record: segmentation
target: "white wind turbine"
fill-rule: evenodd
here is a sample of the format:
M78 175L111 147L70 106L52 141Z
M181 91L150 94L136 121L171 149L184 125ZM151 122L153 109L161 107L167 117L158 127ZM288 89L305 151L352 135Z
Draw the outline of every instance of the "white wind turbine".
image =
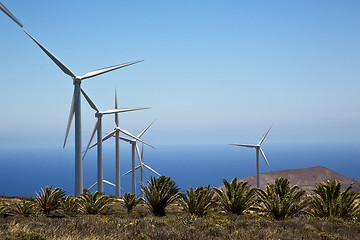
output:
M130 172L132 172L132 193L135 194L136 194L136 174L135 169L136 171L135 162L135 151L136 151L140 161L140 164L143 168L142 164L150 170L158 174L157 172L148 166L143 164L139 149L137 145L137 143L136 139L134 140L129 139L120 137L121 140L128 142L132 145L132 169L128 172L125 174L121 176L123 176L129 173ZM157 119L155 119L136 136L139 138L150 128L150 127L156 120ZM148 144L147 145L149 146L155 149L155 148Z
M125 130L121 130L118 126L110 133L105 136L102 140L103 142L113 136L117 139L125 141L131 144L132 146L132 171L133 169L132 173L132 193L136 193L136 184L135 165L135 151L137 151L139 157L140 156L139 151L139 150L136 144L137 140L155 149L157 149L156 148L142 140L140 138L155 121L156 119L145 128L136 136L132 135L131 137L134 139L123 138L125 137L119 137L118 134L120 132L125 132L129 133L126 135L131 134ZM93 144L89 149L95 146L97 144ZM120 173L120 168L118 172L116 169L117 173L116 174ZM120 185L116 185L119 189ZM119 184L120 184L120 181L119 180Z
M246 147L251 148L255 148L256 150L256 159L257 177L257 187L260 188L260 174L259 157L259 152L261 153L270 170L271 171L272 171L270 167L269 163L262 149L261 150L261 145L264 140L269 132L273 125L273 123L260 140L258 144L257 145L243 144L230 144L230 145Z
M82 153L81 120L81 101L80 97L81 87L80 87L82 80L89 78L115 70L120 68L134 64L143 61L136 61L128 63L113 66L92 71L89 72L82 76L77 76L65 65L28 33L24 31L48 56L64 73L68 75L73 79L74 89L71 107L68 121L64 143L64 148L66 143L73 116L75 113L75 196L79 196L82 192L83 188L83 181L82 158Z
M144 149L144 144L142 144L141 155L139 154L139 150L137 145L136 144L136 148L138 156L140 163L135 169L136 170L140 168L141 170L141 182L140 180L142 187L144 184L144 167L148 169L153 172L159 176L161 176L161 174L160 174L144 163L143 151ZM134 170L129 170L129 171L122 175L123 176L124 176L132 172ZM144 198L144 195L142 191L141 194L141 198Z
M97 133L97 182L98 190L99 192L103 192L103 166L102 145L102 116L107 114L111 114L120 113L138 110L149 109L147 108L133 108L113 109L105 111L100 111L99 109L82 88L81 91L87 101L91 107L92 108L96 111L95 116L97 119L92 133L88 144L84 154L83 156L83 160L84 158L93 138L95 134L96 131ZM124 132L127 135L131 137L134 136L125 132Z
M0 3L0 9L7 15L15 22L21 27L23 27L22 23L7 9L4 5Z

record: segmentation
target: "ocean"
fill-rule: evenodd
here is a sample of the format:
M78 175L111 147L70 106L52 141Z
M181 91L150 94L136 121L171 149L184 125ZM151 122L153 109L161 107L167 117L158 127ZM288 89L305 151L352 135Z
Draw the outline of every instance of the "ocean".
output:
M222 185L222 179L232 180L235 176L239 179L256 174L255 149L245 148L226 145L162 145L155 150L145 146L144 151L144 162L162 175L170 176L183 191L190 188L207 185L214 186ZM46 186L62 187L69 195L74 195L74 149L70 147L64 149L59 146L58 148L14 148L0 149L0 195L13 196L34 196L40 189ZM360 148L358 143L294 144L296 143L278 144L264 143L262 147L273 171L289 169L323 166L354 179L360 179ZM90 187L96 180L96 148L89 151L83 163L84 187ZM103 150L104 166L104 179L114 183L115 175L115 154L112 146L105 146ZM123 143L120 147L121 161L121 175L131 169L131 146ZM131 191L131 174L121 178L122 194ZM114 187L104 184L104 193L110 195L115 195ZM261 172L268 172L269 170L264 160L260 157ZM140 193L140 171L137 170L137 193ZM149 180L154 175L151 171L145 170L145 181Z

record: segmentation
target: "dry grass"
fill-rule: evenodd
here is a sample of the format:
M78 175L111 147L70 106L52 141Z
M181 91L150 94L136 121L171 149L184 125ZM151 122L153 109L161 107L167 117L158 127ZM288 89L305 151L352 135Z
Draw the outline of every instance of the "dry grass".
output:
M360 221L347 221L336 219L328 220L306 217L300 217L278 221L255 215L225 215L216 211L204 217L196 217L182 212L180 205L174 204L167 209L168 213L167 217L156 217L151 214L144 203L141 203L134 208L133 213L128 214L126 209L121 205L121 199L112 196L111 201L113 213L109 215L80 215L76 217L67 216L60 219L49 218L39 214L28 217L19 215L0 219L0 239L125 239L360 239ZM14 198L0 198L0 205L9 205L19 201Z

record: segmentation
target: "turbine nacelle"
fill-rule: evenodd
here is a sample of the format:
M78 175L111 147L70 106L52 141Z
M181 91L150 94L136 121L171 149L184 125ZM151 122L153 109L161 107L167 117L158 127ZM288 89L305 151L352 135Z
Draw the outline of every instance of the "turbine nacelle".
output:
M104 113L102 112L97 112L95 113L95 117L99 118L97 117L102 117Z
M73 78L73 85L76 85L78 82L80 85L82 80L81 77L75 76L77 77Z

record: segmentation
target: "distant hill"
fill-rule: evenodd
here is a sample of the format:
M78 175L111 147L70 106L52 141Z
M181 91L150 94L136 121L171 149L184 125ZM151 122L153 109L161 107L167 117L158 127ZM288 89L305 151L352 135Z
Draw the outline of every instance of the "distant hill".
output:
M307 168L299 169L294 169L278 171L260 174L260 188L265 189L268 181L270 183L274 183L277 178L283 177L288 179L291 185L298 185L302 189L309 192L313 189L316 184L329 180L336 180L341 181L342 185L342 190L350 184L354 183L352 191L360 192L360 181L355 179L350 178L329 169L321 166L316 167ZM249 185L256 187L256 175L253 175L240 180L249 182Z

